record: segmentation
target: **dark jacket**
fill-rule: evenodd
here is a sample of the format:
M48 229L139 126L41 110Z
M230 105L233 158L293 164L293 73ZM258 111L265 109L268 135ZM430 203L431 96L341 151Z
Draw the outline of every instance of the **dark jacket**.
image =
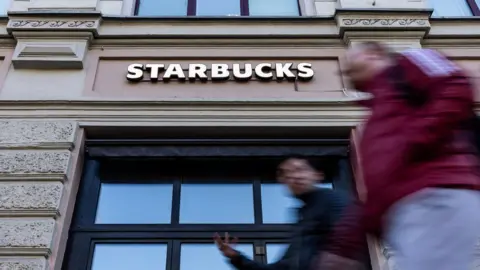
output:
M384 222L384 215L393 204L408 195L425 188L434 187L476 189L480 189L480 180L478 168L479 162L474 150L472 131L465 128L465 124L471 119L474 102L473 87L463 70L436 51L427 49L412 49L398 55L397 66L385 70L370 81L361 86L361 90L369 92L374 96L365 104L370 108L371 114L364 128L359 147L364 182L367 192L367 197L361 210L360 221L350 217L351 222L341 222L342 226L336 228L336 237L331 252L344 257L352 257L361 239L367 232L381 235ZM403 69L405 81L414 87L415 94L424 98L425 104L416 107L403 97L402 89L397 89L391 79L391 72L399 68Z
M347 197L341 195L334 191L327 189L319 188L313 191L298 197L304 204L298 211L298 221L294 226L293 232L290 241L290 245L283 257L275 263L269 264L262 264L251 260L242 255L231 259L230 263L240 270L309 270L319 251L324 249L329 237L330 231L334 224L339 218L348 202Z

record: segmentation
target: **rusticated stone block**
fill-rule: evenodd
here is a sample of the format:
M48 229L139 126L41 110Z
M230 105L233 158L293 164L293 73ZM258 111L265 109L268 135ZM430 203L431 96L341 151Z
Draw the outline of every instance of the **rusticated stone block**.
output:
M63 121L58 122L16 121L0 121L0 130L2 131L0 134L0 144L28 145L32 144L49 143L73 143L75 138L75 132L77 127L76 123Z
M19 184L5 183L0 183L0 210L13 210L11 211L20 210L49 210L56 211L58 208L63 189L62 183L23 183Z
M43 270L47 268L47 262L45 258L24 258L4 257L0 257L0 270Z
M66 174L70 157L70 153L68 150L62 151L38 151L8 150L6 151L0 151L0 174L41 174L43 173Z
M52 219L38 219L34 220L28 219L0 219L0 253L2 248L50 248L54 231L55 221L52 217Z

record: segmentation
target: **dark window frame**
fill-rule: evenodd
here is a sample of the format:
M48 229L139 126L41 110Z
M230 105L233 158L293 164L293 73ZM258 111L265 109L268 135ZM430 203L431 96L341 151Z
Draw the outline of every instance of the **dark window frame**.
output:
M236 1L240 1L240 16L250 16L249 7L249 0L238 0ZM187 16L197 16L196 13L197 0L188 0L187 5ZM134 15L135 16L139 16L138 13L139 13L140 3L143 0L135 0ZM298 12L298 16L302 16L302 12L300 4L300 1L296 0L295 1L297 2ZM227 17L229 16L224 16Z
M478 5L475 0L466 0L472 12L473 16L480 16L480 9Z
M101 183L107 182L132 183L126 179L116 179L112 181L101 176L101 164L108 162L111 158L94 158L86 156L82 180L77 198L77 202L70 232L70 236L63 267L64 270L80 270L90 269L93 259L94 245L98 243L156 243L167 244L167 270L179 270L180 250L182 243L212 243L213 232L230 232L240 239L240 243L251 243L254 247L262 246L266 252L266 243L288 243L289 236L292 228L290 224L262 224L261 185L270 181L262 181L262 176L252 179L253 184L255 224L179 224L179 218L180 204L175 202L180 200L181 176L174 179L168 176L164 178L155 176L155 179L173 181L172 206L172 224L136 224L132 225L126 224L95 224L95 219L99 197ZM254 260L261 262L266 262L266 255L258 255L254 253ZM336 187L335 181L342 181L338 179L332 179L334 187ZM349 181L353 181L353 177L349 171ZM346 161L348 157L338 157ZM149 182L148 178L139 182Z

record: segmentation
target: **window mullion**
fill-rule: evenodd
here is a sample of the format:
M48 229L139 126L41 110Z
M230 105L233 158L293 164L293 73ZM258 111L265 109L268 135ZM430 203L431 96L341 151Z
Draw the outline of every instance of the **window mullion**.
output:
M187 16L196 16L196 0L188 0L187 5Z
M474 16L480 16L480 10L475 0L466 0L470 8L471 9Z
M240 10L241 16L249 16L249 0L239 0L240 2Z
M253 183L253 189L254 197L253 195L254 203L254 214L255 224L258 225L262 224L263 222L262 204L261 199L261 183L260 179L256 179Z
M180 270L181 243L181 240L174 240L173 242L172 240L171 250L170 263L171 261L170 268L167 268L167 270Z
M172 203L171 224L175 224L175 225L179 224L180 208L181 185L182 179L183 181L183 176L178 176L174 181L173 186Z

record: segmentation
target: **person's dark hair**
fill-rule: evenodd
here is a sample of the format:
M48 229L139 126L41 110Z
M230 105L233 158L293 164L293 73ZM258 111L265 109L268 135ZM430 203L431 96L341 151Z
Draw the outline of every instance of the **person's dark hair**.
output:
M280 164L288 160L293 159L304 160L307 164L308 166L317 171L322 171L322 168L318 165L321 163L317 160L312 159L311 157L299 155L291 155L282 159L280 163L278 164Z

